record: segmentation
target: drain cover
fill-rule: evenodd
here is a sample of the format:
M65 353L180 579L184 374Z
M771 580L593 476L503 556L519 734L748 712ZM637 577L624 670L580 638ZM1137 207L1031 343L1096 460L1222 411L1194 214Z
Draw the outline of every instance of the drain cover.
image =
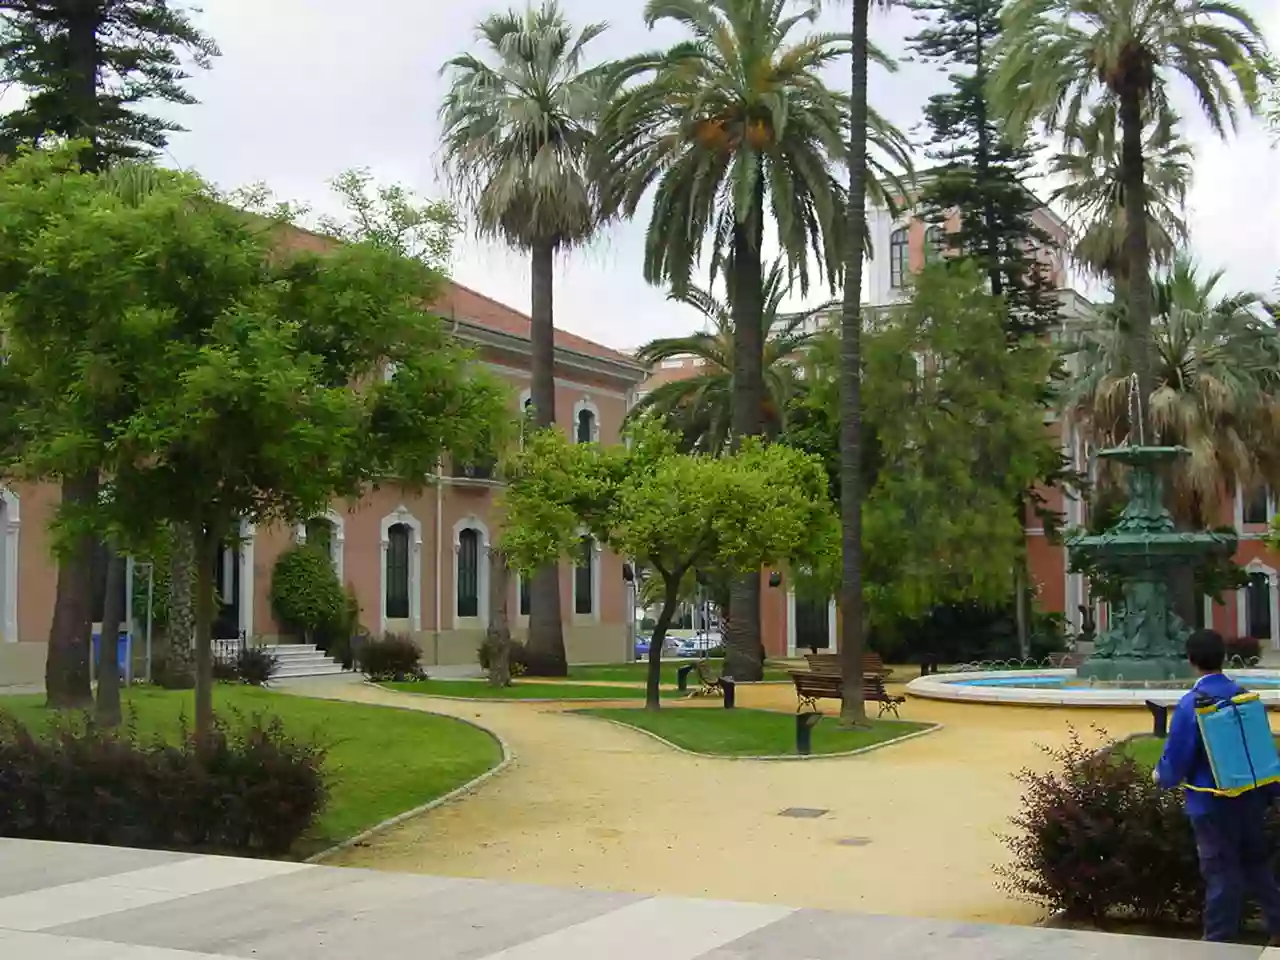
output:
M818 818L828 813L829 809L795 807L785 809L780 812L779 816L798 818Z
M862 847L868 845L872 842L870 838L864 837L846 837L838 840L837 844L842 846L855 847Z

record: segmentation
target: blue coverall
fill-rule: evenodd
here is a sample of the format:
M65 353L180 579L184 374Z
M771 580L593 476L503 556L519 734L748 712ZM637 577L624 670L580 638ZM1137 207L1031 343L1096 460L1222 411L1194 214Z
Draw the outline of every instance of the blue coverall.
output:
M1230 943L1238 936L1245 894L1250 891L1260 904L1271 937L1280 937L1280 891L1272 867L1264 826L1266 811L1274 790L1261 787L1237 797L1222 797L1194 790L1186 789L1186 809L1194 832L1201 872L1205 883L1204 940ZM1173 714L1164 751L1156 771L1158 784L1167 790L1187 784L1206 788L1216 785L1196 720L1196 701L1199 694L1222 701L1245 691L1242 687L1220 672L1204 675L1178 703Z

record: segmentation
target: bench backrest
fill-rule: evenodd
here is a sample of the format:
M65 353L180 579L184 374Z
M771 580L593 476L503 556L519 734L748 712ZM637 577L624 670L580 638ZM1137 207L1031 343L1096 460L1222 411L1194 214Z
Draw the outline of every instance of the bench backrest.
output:
M706 684L713 684L717 678L713 676L711 668L707 660L698 660L695 664L695 671L700 681Z
M840 654L809 654L804 657L811 671L816 674L826 674L843 675ZM884 675L888 673L881 656L877 653L870 652L863 655L863 675Z

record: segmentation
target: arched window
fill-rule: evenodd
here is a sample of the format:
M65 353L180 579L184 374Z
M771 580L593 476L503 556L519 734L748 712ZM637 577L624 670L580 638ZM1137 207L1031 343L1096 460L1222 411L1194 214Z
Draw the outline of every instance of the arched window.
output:
M591 409L583 408L578 411L576 428L576 443L589 443L595 441L596 423L596 415Z
M575 561L574 580L574 610L576 615L590 615L594 613L594 578L595 544L590 536L582 536L580 543L579 553Z
M1261 640L1268 640L1272 638L1272 589L1271 576L1266 572L1255 571L1250 573L1246 596L1246 632L1249 637Z
M890 283L893 288L903 288L908 266L908 231L905 226L896 230L891 234L889 248Z
M947 244L946 234L942 226L934 224L927 228L925 235L925 254L926 262L932 263L940 260L945 253Z
M479 616L479 554L480 532L473 528L466 528L458 532L458 553L456 595L456 616L460 618L474 618Z
M387 532L385 595L386 619L408 619L410 615L410 547L411 529L406 523L397 523L390 526Z

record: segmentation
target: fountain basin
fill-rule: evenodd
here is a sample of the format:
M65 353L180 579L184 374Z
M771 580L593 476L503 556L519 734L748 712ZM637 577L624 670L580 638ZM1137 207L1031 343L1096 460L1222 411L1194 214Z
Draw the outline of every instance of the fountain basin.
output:
M1192 685L1193 680L1125 683L1120 681L1092 685L1078 682L1076 670L1047 668L1042 670L970 671L947 674L935 674L914 679L907 684L906 690L909 695L922 698L963 702L1031 706L1106 708L1144 707L1147 700L1172 706ZM1264 703L1280 708L1280 670L1260 668L1227 669L1227 674L1249 689L1257 692Z

